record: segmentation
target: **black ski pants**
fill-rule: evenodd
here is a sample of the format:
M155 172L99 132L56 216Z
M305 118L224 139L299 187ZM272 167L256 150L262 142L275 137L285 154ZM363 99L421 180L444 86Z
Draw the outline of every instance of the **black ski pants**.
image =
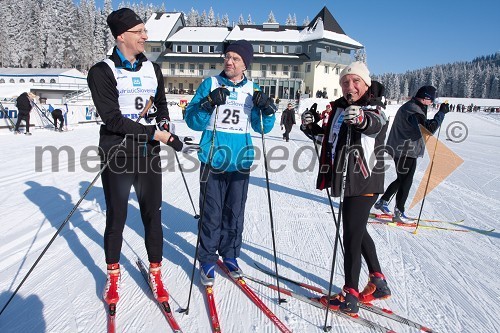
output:
M22 121L24 120L26 124L26 131L28 134L30 125L29 123L30 121L30 113L22 113L20 112L19 111L17 120L14 131L19 131L19 129L21 122Z
M283 139L285 139L288 143L289 139L289 134L291 131L293 126L292 124L288 125L289 124L285 125L284 126L285 132L283 134Z
M106 264L119 263L123 237L123 232L127 216L128 203L131 187L134 187L139 205L145 232L145 243L149 262L158 263L162 261L163 237L161 219L162 185L161 161L159 156L151 156L137 158L129 157L115 158L110 161L109 167L104 170L101 176L106 204L106 226L104 234L104 247Z
M370 273L381 272L380 264L379 263L374 242L367 230L367 223L370 211L378 196L375 195L371 196L364 196L348 197L344 198L343 209L343 241L345 252L344 264L345 278L345 287L359 290L358 286L361 267L361 255L365 259Z
M388 202L396 192L396 206L400 212L405 212L405 204L409 194L417 164L417 159L405 156L401 156L394 159L395 162L397 178L390 184L381 198L382 199Z

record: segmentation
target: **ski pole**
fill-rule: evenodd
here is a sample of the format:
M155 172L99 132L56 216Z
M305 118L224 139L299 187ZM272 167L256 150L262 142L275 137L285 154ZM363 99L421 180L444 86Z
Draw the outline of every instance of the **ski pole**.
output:
M180 171L183 179L183 181L189 197L194 213L194 218L196 219L200 219L200 215L196 212L196 209L190 192L184 173L183 169L176 151L174 149L174 154Z
M342 172L342 177L341 190L339 202L339 208L337 221L339 226L342 219L342 214L345 191L347 174L348 162L350 146L351 136L351 126L347 124L347 132L346 143L344 147L344 158ZM338 227L336 231L333 253L332 260L330 278L329 283L329 287L327 297L327 304L325 312L325 320L323 329L325 332L330 331L332 327L327 325L328 316L329 312L329 306L331 297L331 293L335 268L337 249L340 237L340 228ZM347 99L350 105L352 103L352 98L351 94L347 94Z
M422 212L429 184L431 176L434 163L435 155L436 155L437 145L440 134L441 127L440 125L438 132L435 145L433 154L429 171L429 176L425 187L424 194L423 198L416 224L416 228L412 233L416 235L418 230Z
M194 213L194 217L195 219L199 219L200 218L200 214L197 214L195 206L188 186L184 173L183 169L176 151L174 150L173 149L177 163L183 179L184 184L188 194ZM175 134L175 127L173 123L169 123L169 131L174 134ZM187 143L192 141L187 137L184 137L183 142L183 143Z
M340 228L340 224L336 217L334 210L333 204L328 187L325 187L325 188L329 202L329 204L336 228L338 229ZM321 163L320 159L320 155L317 147L315 141L314 136L313 138L313 143L315 150L319 163ZM342 240L339 234L339 238L338 240L343 254L345 254L345 250L344 249ZM321 165L319 165L319 168L321 168Z
M117 148L106 161L106 162L103 166L77 202L72 209L51 239L36 260L20 283L6 303L0 312L0 316L4 311L15 296L21 287L27 279L49 248L59 234L72 216L98 179L104 171L109 165L110 161L114 158L117 153L119 148L124 145L127 138L127 136L125 136L122 141ZM136 121L137 124L141 120L150 108L152 106L154 97L151 96L148 101L144 108Z
M198 224L198 232L192 271L191 278L190 287L189 291L187 304L186 308L179 310L180 313L184 313L188 315L194 280L194 276L201 237L201 231L203 224L203 218L205 210L206 199L207 195L207 189L208 187L206 183L203 192L203 196L201 208L200 213L200 218ZM206 179L207 182L210 175L211 165L215 143L216 133L216 129L218 117L219 109L219 105L217 105L215 112L213 127L211 143L209 151L208 163L206 164L206 168L208 168ZM204 176L202 173L200 176L200 182L204 182ZM221 86L224 88L224 85Z
M274 261L275 267L275 274L277 287L278 299L278 304L286 302L286 299L281 298L281 295L279 285L279 279L277 259L277 255L275 237L273 217L272 210L271 196L269 180L268 172L267 159L265 144L264 132L262 110L260 113L261 131L261 135L263 151L266 181L267 192L270 221L272 240Z

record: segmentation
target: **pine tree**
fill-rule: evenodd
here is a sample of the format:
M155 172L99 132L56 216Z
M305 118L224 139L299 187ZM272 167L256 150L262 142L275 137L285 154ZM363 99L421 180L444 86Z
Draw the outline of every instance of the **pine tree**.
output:
M208 26L209 26L213 27L217 25L216 24L215 15L212 7L210 7L208 15Z
M238 21L238 23L236 24L240 25L244 25L245 23L244 19L242 14L240 14Z
M272 11L271 11L268 16L268 19L266 23L276 23L276 20Z
M249 13L246 23L248 25L254 25L254 22L253 22L250 14Z

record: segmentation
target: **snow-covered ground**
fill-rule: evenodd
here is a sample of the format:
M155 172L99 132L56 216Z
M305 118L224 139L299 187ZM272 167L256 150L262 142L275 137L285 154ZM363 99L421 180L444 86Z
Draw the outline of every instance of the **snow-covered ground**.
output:
M382 266L394 296L380 303L400 314L430 327L437 332L499 332L500 284L498 277L500 262L500 233L496 231L486 235L477 233L422 229L415 235L412 229L370 224L368 229L375 241ZM3 134L2 139L0 176L0 308L4 305L98 172L93 152L86 148L98 143L98 126L89 124L75 127L72 132L58 133L47 130L35 130L33 136ZM105 268L102 237L105 221L105 206L102 186L99 179L55 240L0 318L0 332L104 332L106 325L105 306L100 298L105 281ZM317 164L314 171L303 171L316 159L312 145L295 126L289 144L282 141L279 123L266 138L267 156L276 156L269 167L281 170L270 173L275 233L280 274L327 288L333 249L335 229L325 192L314 190ZM439 138L465 162L427 197L423 211L423 217L452 220L466 219L462 226L438 225L466 230L498 228L500 215L500 185L498 169L500 162L500 115L480 113L449 113L446 118ZM196 241L197 223L182 178L171 151L165 150L165 170L163 182L164 279L170 291L172 309L177 310L186 307ZM136 197L131 194L122 252L122 297L118 304L117 323L119 332L170 332L135 263L136 256L146 259L141 219ZM246 273L270 282L275 280L254 269L254 261L273 268L273 254L263 161L260 157L252 174L247 205L243 248L239 264ZM277 332L276 326L219 271L214 291L223 332ZM277 293L253 282L248 283L276 315L294 332L322 332L324 312L294 299L280 305L276 302ZM211 332L209 317L199 278L196 272L189 315L174 313L184 332ZM199 192L198 175L191 158L181 156L188 185L196 204ZM365 328L330 314L332 332L370 332ZM455 120L467 125L469 136L462 142L449 141L451 131L444 131ZM359 314L400 332L416 332L417 330L361 310ZM61 152L59 162L52 165L49 152L37 158L37 147L64 147L69 154ZM419 162L409 202L429 162L427 155ZM340 287L343 282L343 257L339 251L335 284ZM189 130L181 120L176 120L178 134L200 136ZM363 265L360 288L367 282L367 270ZM387 183L394 178L394 169L390 160L391 167L386 175ZM254 134L254 145L262 147L260 135ZM287 158L276 159L284 154L277 147L286 147ZM417 216L420 204L408 212ZM285 283L288 288L299 291L298 287ZM394 113L396 106L390 106L388 113Z

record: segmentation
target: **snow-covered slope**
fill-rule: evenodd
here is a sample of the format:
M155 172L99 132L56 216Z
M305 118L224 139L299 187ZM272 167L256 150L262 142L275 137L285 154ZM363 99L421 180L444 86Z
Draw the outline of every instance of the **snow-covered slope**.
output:
M500 234L496 231L484 236L478 233L420 229L415 236L411 230L372 224L368 229L375 241L382 266L394 296L381 304L415 321L424 323L438 332L499 332L500 286L498 278L500 263ZM93 153L85 153L85 148L98 144L98 129L96 125L85 125L65 134L37 129L31 137L20 135L2 135L0 178L0 306L3 306L99 170ZM0 332L104 332L106 323L105 308L100 296L105 282L105 268L102 237L105 221L105 207L102 184L98 181L36 267L0 318ZM326 194L314 189L317 164L312 144L295 126L289 143L283 142L278 124L266 138L266 147L273 171L270 175L276 241L280 274L328 288L335 230ZM463 225L452 228L466 230L498 228L500 215L499 178L500 117L496 115L450 113L445 120L440 138L447 146L464 159L464 163L426 198L422 216L450 220L465 219ZM170 291L172 309L177 310L186 307L196 241L197 224L182 178L171 151L165 149L163 183L164 279ZM136 198L131 194L122 252L122 296L118 306L117 323L119 332L170 332L134 261L137 256L146 259L140 215ZM253 268L254 261L273 268L273 254L263 161L261 156L252 174L247 205L243 248L239 264L246 273L270 282L275 281ZM224 332L277 332L276 327L218 270L215 289L220 321ZM324 312L293 299L278 306L275 292L254 283L248 283L272 310L295 332L322 332ZM184 332L210 332L210 321L197 271L189 315L175 314ZM199 193L198 172L192 158L182 156L181 160L196 207ZM454 121L460 121L468 127L468 138L460 144L447 140L446 127ZM331 315L332 332L368 332L365 328ZM408 327L361 310L361 315L401 332L417 332ZM41 158L37 147L65 148L70 154L70 163L66 153L61 153L59 162L51 165L51 155L46 151ZM410 201L429 162L427 155L419 161ZM343 258L339 252L335 280L337 287L343 284ZM194 135L181 120L177 120L177 133ZM363 266L360 289L367 282L367 269ZM392 165L386 175L387 183L394 178L394 169ZM260 136L253 136L255 146L262 147ZM410 211L410 215L418 215L419 205ZM287 284L293 291L300 288Z

